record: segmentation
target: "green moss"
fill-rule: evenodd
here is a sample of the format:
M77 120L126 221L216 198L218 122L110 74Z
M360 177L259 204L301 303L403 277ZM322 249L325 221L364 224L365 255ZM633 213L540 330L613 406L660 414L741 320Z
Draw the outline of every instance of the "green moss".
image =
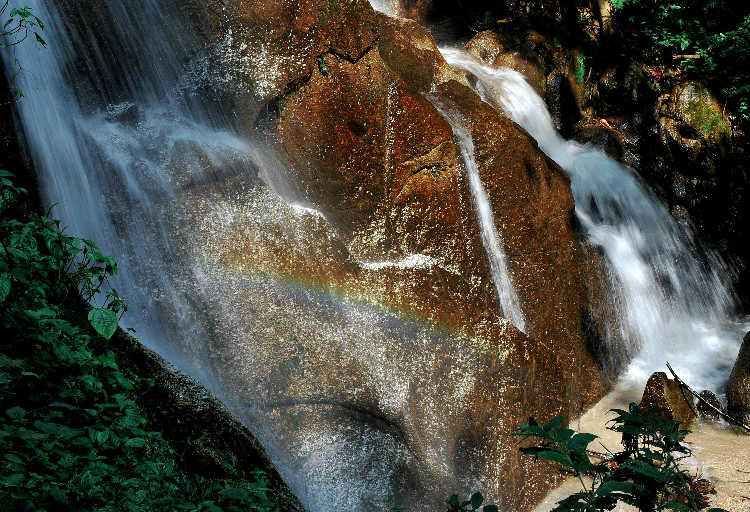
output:
M699 83L691 83L684 86L679 95L685 97L680 99L678 106L680 117L704 137L718 141L729 136L731 132L731 126L729 122L724 116L719 105L705 87Z
M708 138L719 139L728 136L731 132L731 128L729 123L718 109L718 105L712 104L709 97L689 101L686 107L686 113L693 127L697 129L701 134Z

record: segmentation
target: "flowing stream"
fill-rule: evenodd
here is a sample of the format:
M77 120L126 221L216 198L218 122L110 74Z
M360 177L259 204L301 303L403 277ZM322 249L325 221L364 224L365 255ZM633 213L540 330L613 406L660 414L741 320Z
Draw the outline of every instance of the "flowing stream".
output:
M176 0L140 0L135 15L132 1L110 0L91 10L86 2L29 0L25 3L43 20L66 20L46 28L47 50L28 42L15 48L15 58L5 60L6 73L27 96L17 104L19 132L39 178L44 201L70 226L70 232L96 241L119 262L121 274L113 283L131 308L124 321L146 345L214 391L263 443L283 477L309 510L376 510L394 491L409 490L404 501L412 511L434 510L445 502L435 490L492 488L503 476L503 468L462 463L457 451L476 433L467 421L484 382L496 382L497 353L481 341L355 298L316 281L319 261L336 250L337 234L320 213L288 204L283 173L266 148L237 135L233 114L226 106L192 100L182 89L201 43L195 22ZM604 250L631 362L629 375L639 379L669 360L694 386L719 390L733 361L744 326L731 322L733 302L720 261L703 250L632 173L595 148L561 140L542 101L517 72L485 68L461 51L442 50L449 62L476 75L483 98L509 115L537 139L542 149L570 173L578 212L591 242ZM491 205L476 165L472 140L458 115L444 111L459 145L483 243L504 316L523 331L525 320L508 269L502 238L493 221ZM362 265L358 275L381 272L423 272L429 281L437 262L424 255L411 255L399 261ZM269 261L291 271L274 275ZM220 258L229 255L241 260L234 267ZM382 10L394 10L394 1L379 2ZM302 271L308 256L313 263L305 276ZM245 260L258 258L257 269Z
M488 260L492 277L500 303L502 316L508 319L521 331L525 331L525 319L508 269L508 265L501 235L495 225L491 203L481 180L474 153L474 144L471 136L463 126L459 115L441 107L437 102L433 102L449 123L460 147L463 160L480 228L480 234Z
M478 79L476 89L485 101L502 111L531 134L545 153L569 173L578 215L592 244L602 248L610 272L611 288L619 313L621 339L625 341L624 354L632 360L625 376L641 382L652 372L665 370L665 362L670 362L680 376L696 388L709 389L721 393L748 325L735 319L733 293L730 285L731 279L723 263L698 243L690 229L677 223L655 196L632 171L609 157L600 148L563 139L556 131L545 103L519 72L506 68L494 69L484 65L462 50L443 48L441 52L449 64L469 72Z

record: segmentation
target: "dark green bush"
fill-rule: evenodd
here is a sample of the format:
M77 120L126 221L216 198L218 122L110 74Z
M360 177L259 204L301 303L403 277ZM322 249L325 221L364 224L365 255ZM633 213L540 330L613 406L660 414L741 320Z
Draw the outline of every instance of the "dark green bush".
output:
M646 58L652 62L670 65L678 64L686 71L706 80L727 102L728 109L744 121L750 120L750 7L747 3L728 0L615 0L612 5L620 8L616 14L617 24L627 33L626 38L645 50ZM699 59L681 59L674 56L701 55Z

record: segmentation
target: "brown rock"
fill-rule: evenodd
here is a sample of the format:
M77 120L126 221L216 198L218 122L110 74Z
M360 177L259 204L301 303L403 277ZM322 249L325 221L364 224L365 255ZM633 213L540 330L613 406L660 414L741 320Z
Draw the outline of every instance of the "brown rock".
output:
M719 419L720 416L711 406L721 411L723 407L717 396L712 392L708 390L704 390L699 393L699 397L704 401L698 400L697 407L697 411L700 417L714 420Z
M730 415L746 423L750 423L750 333L748 333L744 339L739 353L728 382L726 390L727 396L727 410Z
M240 135L263 136L277 150L296 200L310 208L290 206L258 181L242 160L224 164L235 172L215 169L199 145L175 145L169 159L176 196L164 196L152 212L123 211L142 216L144 229L170 232L170 244L181 249L169 271L170 289L155 293L153 307L170 327L188 319L200 342L175 349L190 366L197 368L239 418L256 431L291 486L311 508L378 510L387 498L376 493L390 484L409 510L435 510L455 490L473 491L481 481L505 510L529 510L560 476L552 467L523 462L510 432L529 417L575 416L604 393L605 381L586 344L587 270L573 224L573 202L568 175L546 158L526 132L481 100L439 55L429 34L413 22L390 19L373 11L365 0L318 2L228 1L223 35L195 66L196 94L204 87L220 94L235 108ZM464 119L482 182L491 200L495 224L504 241L511 274L527 321L524 334L503 318L481 239L463 158L452 129L436 104ZM158 290L164 286L158 256L142 262L142 279Z
M483 101L461 80L452 80L430 37L411 22L381 18L378 43L354 60L326 57L326 72L316 69L302 86L286 95L279 104L278 122L269 130L306 202L321 211L356 261L402 260L412 254L429 256L442 270L437 281L419 272L401 273L402 279L386 279L362 288L367 301L387 304L439 325L470 334L508 351L508 357L519 362L518 371L538 383L538 392L550 396L550 403L529 398L520 401L521 408L545 409L536 416L554 416L558 406L550 382L558 382L558 394L572 415L601 395L603 389L601 373L585 346L583 329L586 294L583 261L572 226L573 202L567 175L544 156L525 132ZM477 226L462 160L451 128L432 101L461 114L474 140L476 159L485 188L492 200L495 220L505 242L510 268L527 320L527 335L514 340L513 327L486 316L486 311L500 311ZM496 460L508 460L499 489L503 506L520 510L530 507L543 491L539 478L549 478L549 473L531 467L522 469L514 447L500 443L485 428L474 429L461 450L490 453L497 447ZM487 389L481 391L509 408L514 392ZM558 363L532 364L528 357L553 359ZM485 417L481 407L471 406L478 418ZM430 100L421 94L430 90ZM362 286L349 283L350 290Z
M685 390L681 390L681 387L676 380L669 379L664 372L655 372L649 379L644 390L640 405L641 411L654 407L666 409L661 415L675 420L681 423L681 428L689 428L694 422L696 417L694 412L695 408L694 400L691 394Z
M721 106L703 83L696 81L686 81L676 85L668 95L663 95L657 103L658 128L661 141L666 148L672 160L678 165L684 162L690 163L686 168L693 168L701 171L699 176L703 179L716 174L721 157L725 156L728 140L731 135L731 126Z
M529 34L529 39L514 44L501 36L497 31L484 31L479 33L467 43L464 49L490 67L507 67L521 73L541 96L545 96L545 82L544 63L537 52L533 51L534 45L530 40L534 36Z

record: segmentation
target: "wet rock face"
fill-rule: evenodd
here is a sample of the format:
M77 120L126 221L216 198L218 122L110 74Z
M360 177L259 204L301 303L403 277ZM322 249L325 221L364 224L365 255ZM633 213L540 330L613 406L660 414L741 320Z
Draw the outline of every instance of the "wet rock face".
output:
M718 172L717 165L727 148L731 130L730 124L725 117L719 104L702 83L689 81L677 85L668 96L662 98L659 113L659 134L663 144L667 147L675 164L686 161L691 163L694 168L697 164L709 175Z
M263 130L282 156L300 200L321 212L356 265L383 265L378 286L366 279L364 286L337 272L325 286L359 292L365 302L388 305L421 319L480 339L488 347L496 346L519 364L517 378L535 383L522 397L482 376L491 357L480 364L479 386L439 420L426 413L441 402L431 390L433 379L412 384L424 389L417 408L399 409L398 417L406 418L405 438L416 459L404 458L402 475L413 475L405 485L409 506L419 508L420 475L431 475L439 465L428 453L453 446L447 478L479 478L510 509L525 510L545 491L533 483L551 476L543 469L521 466L516 449L507 442L508 427L530 415L552 417L562 410L574 414L603 391L601 372L584 345L583 321L586 295L583 262L572 228L573 202L566 174L545 158L527 134L483 102L465 83L465 78L448 68L429 37L416 23L379 16L377 31L343 56L338 47L319 54L308 44L288 51L309 56L297 75L305 77L275 101L272 116L264 117ZM478 166L510 259L511 271L528 323L527 338L496 316L499 307L480 237L463 163L452 129L435 105L460 114L474 139ZM342 370L356 379L369 379L354 360L344 363L324 353L312 358L333 383L343 377ZM336 22L347 33L371 33L371 17L344 17ZM395 276L390 269L417 256L431 262L430 273L414 270ZM501 461L503 477L489 469L467 474L473 453L489 463ZM402 345L397 372L409 380L406 362L417 357L407 343ZM301 432L290 422L281 433L289 446L300 446ZM339 413L332 411L316 411L313 424L323 431ZM371 398L355 397L377 411L383 407L376 391ZM345 395L360 385L345 379L334 388ZM412 469L419 459L433 461L419 471ZM361 343L387 346L387 342L375 337ZM550 397L550 402L530 399L535 393ZM478 415L473 427L463 411ZM500 404L488 411L487 395ZM309 335L296 337L307 347ZM562 386L553 392L552 381ZM517 363L501 364L509 370ZM505 427L490 427L497 421Z
M744 339L736 362L729 379L726 390L727 396L727 407L728 413L746 423L750 423L750 332Z
M482 62L491 67L507 67L520 72L542 97L546 93L546 79L544 71L544 63L540 54L536 49L536 45L540 42L541 36L530 32L526 38L517 38L505 37L496 31L483 31L471 39L465 46L465 50L476 57Z
M750 257L750 252L746 243L748 219L747 198L747 138L732 135L729 122L721 106L702 83L690 81L676 85L670 93L659 98L654 109L658 141L646 141L652 148L652 153L660 156L645 164L640 172L660 190L676 217L688 217L702 239L736 269L738 279L737 286L743 310L747 310L750 303L750 268L746 263Z
M640 404L640 409L645 410L652 407L657 407L666 409L663 416L679 421L682 429L689 428L694 422L696 417L694 411L694 401L692 395L687 391L682 391L676 380L669 379L665 373L661 372L656 372L648 379Z
M119 207L158 235L168 234L135 272L155 290L152 306L169 326L191 321L192 339L176 350L262 441L292 488L312 510L375 510L393 496L409 510L436 511L455 490L479 490L508 510L528 510L560 476L547 466L522 463L512 432L529 417L574 416L604 393L604 378L587 348L587 268L573 226L573 200L567 175L544 156L526 133L484 102L467 86L467 77L447 67L429 35L415 23L379 15L362 0L280 1L227 1L215 40L190 63L181 91L198 102L205 97L231 107L238 133L250 141L259 138L280 156L286 203L255 176L269 175L261 160L251 167L244 152L219 159L202 153L201 144L178 140L156 154L168 169L169 192L154 197L152 208ZM503 318L482 242L464 161L444 111L453 112L473 139L480 177L492 204L494 221L504 241L510 269L526 320L526 334ZM104 120L130 136L154 120L128 108L130 114ZM159 251L169 254L169 245L181 248L167 281L159 272ZM162 120L165 131L175 124Z

